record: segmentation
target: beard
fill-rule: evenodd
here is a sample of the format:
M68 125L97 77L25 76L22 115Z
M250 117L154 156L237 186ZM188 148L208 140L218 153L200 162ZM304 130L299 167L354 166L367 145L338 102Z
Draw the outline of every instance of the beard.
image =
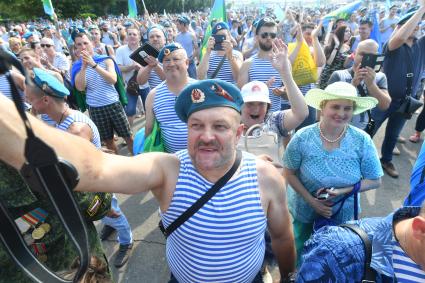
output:
M272 44L268 45L265 44L261 42L259 42L259 48L264 51L270 51L272 48Z

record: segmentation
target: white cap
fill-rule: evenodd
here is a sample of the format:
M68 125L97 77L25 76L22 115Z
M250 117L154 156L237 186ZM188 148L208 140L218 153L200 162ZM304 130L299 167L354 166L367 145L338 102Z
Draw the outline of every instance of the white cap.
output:
M244 103L251 102L260 102L271 103L269 96L269 90L266 84L262 82L258 81L251 81L243 86L241 90L241 93Z

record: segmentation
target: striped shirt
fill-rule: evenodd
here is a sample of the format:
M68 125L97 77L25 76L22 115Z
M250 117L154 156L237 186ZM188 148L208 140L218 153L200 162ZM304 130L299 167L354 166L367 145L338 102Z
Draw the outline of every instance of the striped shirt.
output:
M156 93L153 106L153 111L161 129L161 133L166 152L173 153L187 148L187 131L188 133L187 125L179 119L175 111L175 103L177 96L170 91L165 81L156 87ZM189 84L196 81L192 79L189 79Z
M84 114L78 111L74 110L72 110L70 115L69 115L58 125L56 125L56 129L57 128L64 131L68 131L69 127L74 123L77 122L87 124L91 129L93 135L91 141L96 147L100 149L101 147L101 142L99 133L97 128L93 121L87 116Z
M241 164L236 178L232 179L223 187L197 212L167 238L166 250L168 264L173 274L179 282L229 282L233 283L252 282L262 266L265 251L264 234L266 227L266 219L261 203L258 184L255 156L244 151ZM207 191L213 185L197 172L186 149L177 153L180 163L179 175L173 197L169 207L165 213L161 213L161 218L165 227L169 225Z
M270 111L274 112L281 110L281 104L288 104L287 100L283 100L278 96L277 96L272 93L272 89L282 87L283 83L278 72L273 68L270 61L266 59L262 59L258 58L258 55L254 55L249 71L249 81L253 81L255 80L260 81L266 83L271 77L275 77L275 80L271 88L269 88L269 95L271 102L271 106Z
M66 56L64 54L57 52L53 60L53 66L58 69L64 71L69 72L70 70L70 63Z
M94 107L98 107L110 105L114 103L119 101L118 94L113 84L110 84L94 69L89 66L86 70L86 77L85 75L86 83L86 102L89 106ZM106 70L106 65L105 60L97 64L97 68L102 68Z
M400 246L398 242L394 241L393 244L393 265L395 277L397 278L397 282L402 283L410 283L425 282L425 271L421 269L421 267L412 260L410 258L403 250Z
M12 93L12 92L9 81L6 76L5 74L0 74L0 93L1 93L11 100L13 100ZM25 110L27 110L31 107L30 106L26 101L25 103L25 95L18 87L18 92L22 99L22 101L24 104Z
M157 86L163 82L163 81L156 72L157 71L152 70L150 73L148 80L149 86L152 90L153 89Z
M233 75L230 63L227 57L226 57L222 65L215 78L220 79L233 84L236 84L236 82L233 76ZM211 78L213 74L216 70L223 56L218 55L216 51L212 51L211 55L209 59L209 67L207 73L207 78ZM232 50L233 56L237 56L238 52L236 50Z

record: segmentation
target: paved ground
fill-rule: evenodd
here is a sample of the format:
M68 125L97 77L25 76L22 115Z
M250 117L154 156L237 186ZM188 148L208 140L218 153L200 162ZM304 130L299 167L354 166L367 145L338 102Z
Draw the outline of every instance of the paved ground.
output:
M122 195L118 196L122 210L124 211L133 230L134 243L135 243L129 263L125 266L118 270L113 267L114 282L139 282L160 283L167 282L169 275L169 270L165 258L165 241L157 226L159 220L157 203L153 198L151 193L145 193L132 196ZM397 145L401 152L401 156L395 156L393 162L400 172L400 176L397 180L385 175L383 178L383 184L380 189L367 192L361 195L361 200L363 212L362 216L384 216L400 206L409 189L409 179L412 167L422 144L414 144L408 141L406 143ZM104 242L104 246L109 259L112 262L119 245L114 241L110 240ZM407 124L402 134L403 137L408 138L414 130L414 125L417 116L415 115ZM379 152L385 129L381 128L374 140ZM143 120L136 121L135 128L137 129L143 126ZM122 150L122 154L126 153L125 146Z

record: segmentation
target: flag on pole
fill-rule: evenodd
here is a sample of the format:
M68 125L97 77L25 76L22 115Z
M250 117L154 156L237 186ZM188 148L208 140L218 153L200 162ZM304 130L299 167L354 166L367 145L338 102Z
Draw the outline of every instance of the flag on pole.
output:
M136 1L134 0L128 0L128 12L129 12L128 14L129 18L136 18L138 13L137 12L137 8Z
M371 31L370 38L371 39L375 40L378 44L379 45L378 52L382 52L381 35L379 27L379 16L377 11L373 11L373 13L371 16L373 17L372 22L373 22L373 26Z
M211 24L213 20L213 18L217 22L227 22L226 15L225 0L215 0L209 17L209 23L203 40L200 57L202 58L203 54L206 52L208 40L211 35L211 31L212 29Z
M42 0L44 11L47 15L52 16L54 14L54 10L51 0Z
M348 20L351 14L357 10L361 5L362 1L357 1L350 4L345 5L334 11L328 14L323 17L323 26L327 26L329 22L330 21L334 19L343 19Z

